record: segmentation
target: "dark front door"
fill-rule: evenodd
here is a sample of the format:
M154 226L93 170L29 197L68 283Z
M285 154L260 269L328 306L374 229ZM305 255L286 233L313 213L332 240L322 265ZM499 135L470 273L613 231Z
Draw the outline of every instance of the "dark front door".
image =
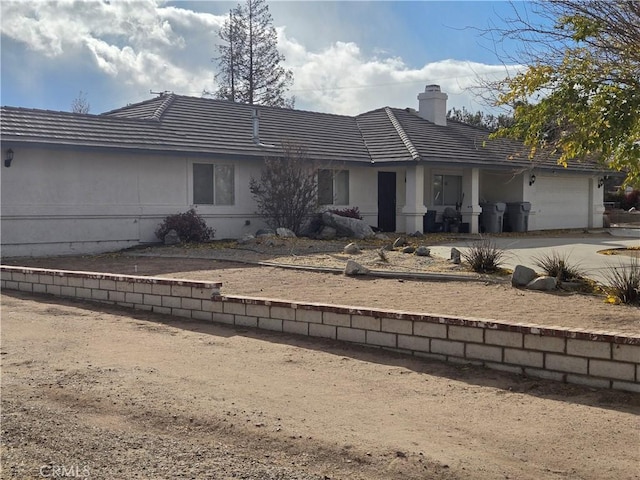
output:
M378 172L378 228L384 232L396 232L396 172Z

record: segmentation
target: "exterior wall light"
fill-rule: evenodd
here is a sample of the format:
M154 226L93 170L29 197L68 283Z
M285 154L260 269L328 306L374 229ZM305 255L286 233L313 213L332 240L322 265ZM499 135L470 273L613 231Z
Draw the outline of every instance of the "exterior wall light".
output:
M605 177L600 177L598 181L597 188L601 188L604 185L605 181Z
M536 179L536 175L531 173L529 181L529 186L531 186L535 183Z
M4 162L5 167L10 167L14 156L14 151L10 148L6 150L6 154Z

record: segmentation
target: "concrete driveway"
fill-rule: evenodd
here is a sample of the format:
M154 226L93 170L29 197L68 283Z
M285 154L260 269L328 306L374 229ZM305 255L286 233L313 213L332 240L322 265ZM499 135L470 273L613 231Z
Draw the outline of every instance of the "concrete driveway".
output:
M606 273L613 266L630 265L634 259L626 255L604 255L597 252L604 250L634 247L640 247L640 229L636 229L631 236L615 236L607 232L587 233L583 235L559 236L545 236L535 235L523 237L490 237L495 244L506 251L504 267L512 269L519 264L527 266L542 274L540 268L535 265L535 259L555 252L561 255L567 255L571 263L580 267L589 278L601 283L606 283ZM446 258L450 258L450 248L455 247L462 251L466 249L477 240L470 238L464 240L456 241L431 247L432 254Z

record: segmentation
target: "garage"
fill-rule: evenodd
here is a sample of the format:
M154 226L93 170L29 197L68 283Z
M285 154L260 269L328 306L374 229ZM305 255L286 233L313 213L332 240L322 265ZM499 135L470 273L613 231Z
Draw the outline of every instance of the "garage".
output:
M535 183L535 197L532 201L532 212L535 223L532 229L539 230L573 228L587 228L589 224L589 207L590 203L589 192L589 177L567 175L561 176L556 175L550 176L539 174Z

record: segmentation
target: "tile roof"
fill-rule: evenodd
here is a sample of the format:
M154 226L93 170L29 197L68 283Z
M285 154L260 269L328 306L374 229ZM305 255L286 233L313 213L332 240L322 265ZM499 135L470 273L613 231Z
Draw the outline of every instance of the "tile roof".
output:
M0 129L3 141L37 144L173 152L184 154L213 154L261 157L281 154L283 141L306 145L310 158L332 162L360 162L370 164L389 164L423 162L452 165L473 165L497 168L521 168L531 166L526 149L518 142L504 139L488 140L488 131L450 120L446 126L439 126L421 118L414 110L384 107L354 117L280 108L240 104L227 101L168 94L98 115L7 107L2 107ZM259 144L253 141L253 110L259 110ZM571 165L572 170L596 170L592 164ZM542 165L558 167L551 158Z

